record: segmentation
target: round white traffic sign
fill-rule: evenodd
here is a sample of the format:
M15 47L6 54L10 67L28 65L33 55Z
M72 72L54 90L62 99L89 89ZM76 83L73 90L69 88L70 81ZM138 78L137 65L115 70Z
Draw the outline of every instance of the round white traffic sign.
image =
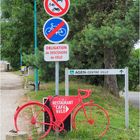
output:
M70 1L68 0L44 0L44 8L47 13L51 16L58 17L62 16L67 13L68 10L70 6Z

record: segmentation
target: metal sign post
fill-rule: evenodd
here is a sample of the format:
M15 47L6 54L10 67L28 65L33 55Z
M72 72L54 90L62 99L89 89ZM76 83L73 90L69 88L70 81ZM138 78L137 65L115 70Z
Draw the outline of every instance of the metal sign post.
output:
M65 68L65 96L69 96L69 79L68 68Z
M129 88L128 75L128 69L126 66L125 71L125 124L126 128L129 128L129 102L128 93L129 89L128 86Z
M125 77L125 127L128 128L129 128L129 105L128 90L128 86L129 88L128 83L129 85L128 80L128 69L127 67L124 69L70 69L66 68L65 71L65 95L68 96L69 96L69 75L73 76L84 75L88 75L86 76L91 75L124 75Z
M20 52L20 69L22 65L22 47L21 45Z
M55 95L59 95L59 62L62 61L68 61L69 59L69 45L67 44L48 44L44 46L44 60L47 62L55 62Z
M44 60L47 62L55 62L55 95L59 95L59 61L68 61L69 59L69 46L66 44L57 44L63 42L67 37L69 33L69 26L65 20L61 18L60 17L64 15L68 12L70 5L70 0L44 0L44 8L47 14L48 14L53 17L47 20L44 25L43 28L43 33L45 38L50 42L56 44L49 44L44 46Z
M55 62L55 95L59 95L59 62Z
M49 44L44 46L44 60L47 62L55 62L55 95L59 95L59 62L62 61L68 61L69 59L69 45L67 44L58 44L64 41L67 37L69 33L69 26L67 22L64 19L60 18L60 17L64 15L68 12L70 5L70 0L44 0L44 8L48 15L53 16L53 17L47 20L44 25L43 27L43 31L44 37L50 42L55 44ZM70 126L71 120L70 122L71 118L69 115L64 122L64 125L68 126L67 129L65 126L65 130L68 130L68 127ZM55 134L58 135L58 133Z

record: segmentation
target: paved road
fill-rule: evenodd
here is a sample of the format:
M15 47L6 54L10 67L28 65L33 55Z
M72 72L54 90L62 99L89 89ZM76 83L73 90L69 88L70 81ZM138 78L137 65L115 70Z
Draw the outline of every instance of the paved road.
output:
M140 109L140 93L138 92L129 92L129 100L131 104L135 107Z
M5 140L5 136L8 131L14 128L13 121L13 117L15 110L17 107L19 103L19 100L21 100L21 96L26 92L23 89L22 83L22 79L21 77L14 74L10 72L0 72L0 140Z

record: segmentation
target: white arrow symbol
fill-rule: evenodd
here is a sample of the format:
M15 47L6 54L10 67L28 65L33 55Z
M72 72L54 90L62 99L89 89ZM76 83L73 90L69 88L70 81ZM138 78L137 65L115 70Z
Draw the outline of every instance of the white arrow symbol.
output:
M66 105L66 113L69 109Z

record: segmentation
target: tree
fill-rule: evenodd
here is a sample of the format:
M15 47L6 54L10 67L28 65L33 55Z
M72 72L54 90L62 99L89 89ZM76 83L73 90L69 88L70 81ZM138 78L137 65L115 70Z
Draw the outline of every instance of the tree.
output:
M3 0L2 3L2 17L3 21L1 24L2 40L2 46L1 50L2 56L3 59L7 59L11 64L13 67L14 68L19 68L20 64L20 50L22 47L22 52L29 55L30 54L34 54L34 19L33 15L34 11L34 1L32 0L19 0L21 1L15 0L10 1L8 0ZM38 26L37 31L38 43L37 43L39 50L43 51L43 47L45 43L49 43L44 39L42 32L42 29L44 22L48 17L48 16L43 8L43 1L37 0L37 16Z
M127 62L131 53L132 48L134 44L138 39L138 32L139 24L137 19L139 18L139 5L138 7L139 0L91 0L71 0L71 6L69 12L63 18L69 23L70 27L70 33L68 39L64 43L70 43L70 59L69 64L64 62L63 68L66 65L73 68L121 68L127 66ZM23 0L19 1L15 0L11 1L7 0L3 0L2 3L2 16L7 19L2 25L2 57L8 58L12 63L13 67L18 67L19 55L19 50L22 46L23 51L26 55L25 60L25 62L30 62L26 60L27 59L36 60L40 63L31 63L35 66L39 65L38 66L42 74L42 78L46 77L47 74L52 75L52 70L54 67L54 63L47 63L47 67L43 59L43 52L39 58L34 58L33 54L33 0ZM43 2L38 0L37 1L37 8L38 30L38 47L40 51L43 51L43 45L50 42L46 41L42 33L42 28L44 23L49 17L43 8ZM108 76L104 78L104 83L105 87L111 91L114 95L118 96L118 91L117 80L115 76ZM99 78L94 78L90 79L90 82L96 82L100 85L103 81L103 77ZM32 56L28 56L29 53ZM62 66L60 70L63 70ZM33 57L34 59L30 59Z
M139 53L140 55L140 49L135 49L137 50L132 49L134 50L131 52L130 58L128 62L129 74L129 80L130 90L137 90L137 88L139 85L139 66L140 58Z
M22 48L23 52L29 53L32 52L33 44L33 9L32 4L31 2L12 0L14 1L12 1L6 0L2 1L2 15L3 21L1 24L2 40L1 38L2 46L1 48L2 58L6 58L11 64L14 68L18 68L20 63L20 48Z
M76 17L75 22L73 22L74 26L71 27L76 28L77 32L78 33L74 35L72 32L73 44L73 57L77 58L73 61L77 61L75 63L82 67L91 68L95 67L111 69L112 68L119 68L125 65L129 58L130 53L134 44L138 39L138 32L136 29L138 26L136 19L138 19L138 0L134 1L128 0L126 4L126 0L115 0L103 1L95 0L93 1L83 0L76 6L78 7L73 7L73 14L71 14L71 19L75 19L73 18ZM105 87L111 92L118 97L118 88L116 76L105 76L104 83ZM77 60L83 60L79 62ZM98 57L95 59L96 55ZM96 62L96 64L93 63Z

